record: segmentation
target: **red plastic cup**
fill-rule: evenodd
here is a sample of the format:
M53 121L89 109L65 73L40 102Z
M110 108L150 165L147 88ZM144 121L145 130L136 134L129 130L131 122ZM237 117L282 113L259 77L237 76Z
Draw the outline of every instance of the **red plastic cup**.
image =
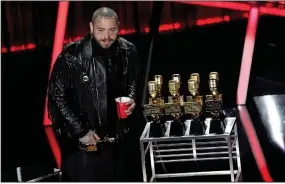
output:
M125 103L131 101L131 98L127 97L119 97L115 99L117 106L117 110L119 119L124 119L128 117L125 111L129 108L130 105L126 105Z

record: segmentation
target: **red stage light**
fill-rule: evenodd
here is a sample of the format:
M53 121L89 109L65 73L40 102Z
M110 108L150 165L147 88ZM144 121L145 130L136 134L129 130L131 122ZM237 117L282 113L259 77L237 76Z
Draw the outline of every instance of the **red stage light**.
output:
M241 66L237 93L237 105L245 105L246 101L248 84L250 75L252 60L255 42L257 26L258 22L258 9L254 7L250 13L250 16L248 20L247 31L246 29L246 34L243 51Z
M48 139L48 140L50 146L55 159L56 163L58 167L58 168L62 168L60 167L61 165L61 155L60 148L58 143L54 132L51 126L45 126L45 132Z
M231 10L242 11L249 11L251 7L251 5L246 3L236 2L221 2L213 1L209 2L197 1L175 1L175 3L180 3L192 5L198 5L202 6L218 8L222 8ZM285 17L285 10L283 6L279 6L279 8L273 7L267 7L268 5L266 6L260 6L259 9L259 13L264 14L270 15L277 16ZM283 5L282 3L281 5Z
M62 50L64 42L64 40L66 25L68 13L69 2L67 1L60 1L58 5L58 12L56 25L54 41L52 57L52 59L50 67L50 71L49 76L51 73L51 71L53 67L53 65L57 57L60 53ZM61 168L61 163L60 150L58 144L51 126L50 127L51 123L48 118L47 105L47 96L46 99L44 109L44 120L43 122L44 126L49 126L47 129L48 133L47 132L47 137L49 141L50 145L55 157L58 168Z
M258 14L258 8L251 8L249 16L244 45L242 60L239 79L237 93L237 105L245 105L247 96L248 86L250 75L251 67L256 35L258 20L259 15ZM253 125L248 113L245 107L239 106L240 113L240 117L249 142L250 146L258 167L260 173L264 181L269 182L273 181L270 175L265 158Z

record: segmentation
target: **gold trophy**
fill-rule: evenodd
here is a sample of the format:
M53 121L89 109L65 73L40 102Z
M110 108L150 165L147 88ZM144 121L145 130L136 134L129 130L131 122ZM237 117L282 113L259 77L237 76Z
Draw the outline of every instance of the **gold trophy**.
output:
M150 97L149 99L149 103L144 105L144 114L148 117L152 117L153 121L158 120L159 117L162 113L163 104L164 102L160 95L160 91L158 91L159 87L157 86L157 82L155 81L149 81L148 84L148 89Z
M193 73L190 75L190 79L192 79L196 81L197 81L198 88L200 85L200 75L197 73Z
M172 80L169 81L168 85L170 94L172 95L168 97L168 102L171 103L180 103L180 105L184 105L182 104L184 103L183 96L180 95L181 78L179 74L173 74L172 76Z
M217 72L211 72L209 75L209 88L211 93L210 95L206 95L205 105L205 109L211 116L211 117L215 119L219 117L222 112L223 105L222 98L222 94L219 94L218 89L219 80L219 76Z
M168 83L169 91L171 95L171 96L168 97L168 103L165 103L165 115L169 115L173 117L175 119L179 118L179 117L181 113L181 106L179 92L179 83L173 80L170 80Z
M183 96L180 96L180 89L181 79L179 74L175 74L171 77L173 78L168 82L169 93L170 91L171 96L168 97L168 103L165 103L165 108L164 106L165 114L166 116L170 116L173 121L171 128L170 134L179 136L183 135L185 128L183 123L181 120L182 110L181 108L183 104Z
M146 117L152 121L150 135L152 137L160 137L164 135L165 130L163 116L163 112L164 102L163 98L161 94L161 88L163 83L163 79L161 75L155 75L154 77L154 81L149 81L148 84L148 89L150 97L149 99L149 103L144 105L144 113Z
M156 83L158 94L158 98L163 101L161 93L161 89L163 84L163 77L160 75L155 75L154 78L154 80Z
M190 131L191 134L204 134L205 129L203 125L203 121L201 117L202 113L203 100L203 96L200 96L199 94L199 90L200 78L198 73L194 73L190 75L190 79L188 81L188 89L191 95L189 96L187 96L187 100L188 101L184 102L184 112L186 116L190 116L192 120L191 122Z
M190 75L190 79L188 81L188 89L191 95L192 96L187 96L187 100L188 101L184 102L184 110L185 114L189 114L191 115L193 119L195 119L199 117L201 112L202 112L203 98L204 97L199 95L199 90L200 78L198 73L194 73Z
M95 145L89 145L81 144L83 143L79 142L79 148L87 152L93 152L98 150L98 145L100 145L100 143L104 143L108 142L109 143L113 143L118 141L118 137L108 138L110 137L106 136L105 137L98 141L97 140Z
M212 120L210 124L210 132L215 133L222 133L223 131L223 118L222 120L223 112L223 107L222 94L219 94L218 88L219 82L219 74L216 72L211 72L209 75L209 88L211 93L210 95L206 95L205 106L205 110L208 115L212 118Z

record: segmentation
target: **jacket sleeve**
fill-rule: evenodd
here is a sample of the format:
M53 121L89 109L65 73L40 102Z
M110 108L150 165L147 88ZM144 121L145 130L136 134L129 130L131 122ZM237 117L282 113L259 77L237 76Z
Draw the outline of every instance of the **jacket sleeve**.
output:
M53 68L49 82L48 87L48 103L49 117L53 123L64 123L65 131L73 137L81 138L86 135L89 131L75 114L70 108L66 99L66 91L68 88L71 81L72 76L70 74L71 68L64 60L64 59L59 57L56 61ZM60 115L65 121L63 122L57 122Z
M135 46L133 46L131 50L130 55L128 61L130 66L129 69L129 84L128 89L129 93L129 97L135 100L136 98L136 94L138 83L138 81L140 69L139 64L140 66L138 52Z

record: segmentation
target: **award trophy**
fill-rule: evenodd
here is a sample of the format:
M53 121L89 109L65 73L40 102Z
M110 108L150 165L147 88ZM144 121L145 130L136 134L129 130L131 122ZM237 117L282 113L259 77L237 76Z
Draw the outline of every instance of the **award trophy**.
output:
M99 148L99 153L100 151L100 143L114 143L118 141L118 137L112 138L114 137L110 138L107 136L105 136L102 140L96 141L96 144L94 145L88 145L82 144L80 141L78 147L83 150L87 152L98 152L98 146Z
M174 103L178 103L179 102L182 106L184 102L183 97L184 96L180 95L180 88L181 82L181 78L179 74L173 74L172 76L172 80L170 80L168 85L169 89L169 91L172 96L169 96L168 98L168 102ZM171 87L175 87L178 89L171 89ZM174 83L174 82L176 82L175 86ZM174 95L171 94L173 93Z
M171 126L170 135L175 136L180 136L184 135L185 129L184 122L181 121L182 113L181 107L183 104L183 96L180 96L179 92L180 88L180 83L181 85L180 79L180 75L178 74L174 74L172 80L169 81L168 85L171 96L168 97L168 103L165 103L165 115L170 117L172 120Z
M192 119L190 129L190 134L195 134L199 135L204 134L205 129L204 126L201 114L202 112L203 100L203 96L200 96L199 94L199 90L200 78L198 73L194 73L190 75L190 79L188 81L188 89L191 95L189 96L187 96L187 100L188 101L184 102L184 111L186 118L188 117Z
M209 133L215 133L220 134L218 133L223 133L224 126L223 123L223 110L222 94L219 94L218 89L219 80L219 76L217 72L211 72L209 75L209 88L211 93L210 95L206 95L205 106L205 110L207 115L212 119L209 125L210 126Z
M147 118L151 121L152 121L150 135L152 137L160 137L164 135L165 131L165 129L163 117L163 110L164 100L162 99L161 92L161 87L163 82L162 77L163 76L157 75L155 76L155 81L149 81L148 84L148 89L150 97L149 99L149 103L144 105L144 113Z
M161 90L163 82L163 77L160 75L155 75L154 78L155 83L156 83L158 95L157 97L162 103L163 99L161 94Z

